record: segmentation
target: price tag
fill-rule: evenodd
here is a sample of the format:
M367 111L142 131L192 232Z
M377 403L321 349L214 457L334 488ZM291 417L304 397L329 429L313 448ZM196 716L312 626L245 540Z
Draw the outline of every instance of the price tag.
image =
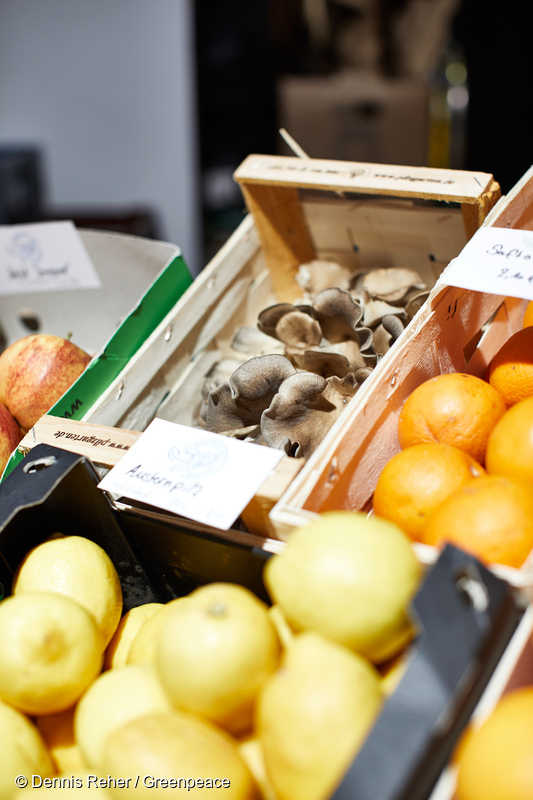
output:
M100 289L101 282L94 266L73 223L69 221L4 226L0 226L0 296L79 289Z
M533 300L533 231L486 227L478 230L465 246L457 258L453 259L441 275L437 283L503 296L510 296Z
M219 529L228 530L285 454L279 450L238 440L156 418L98 485L101 489L166 510Z

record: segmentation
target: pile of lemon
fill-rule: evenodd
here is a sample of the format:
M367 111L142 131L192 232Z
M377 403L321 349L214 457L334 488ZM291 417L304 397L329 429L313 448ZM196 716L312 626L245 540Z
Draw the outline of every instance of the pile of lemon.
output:
M65 800L98 783L99 798L167 795L219 795L240 800L323 800L330 796L363 743L380 710L385 696L401 675L399 656L413 635L407 608L420 583L421 571L407 536L394 524L358 513L328 512L292 534L285 550L267 560L263 576L272 604L268 605L242 586L222 582L204 585L181 599L135 607L122 615L121 584L108 554L93 542L78 536L55 536L31 550L15 577L12 594L0 603L0 741L0 800L23 800L33 788L15 788L15 778L21 775L51 788L54 777L67 779L56 792Z

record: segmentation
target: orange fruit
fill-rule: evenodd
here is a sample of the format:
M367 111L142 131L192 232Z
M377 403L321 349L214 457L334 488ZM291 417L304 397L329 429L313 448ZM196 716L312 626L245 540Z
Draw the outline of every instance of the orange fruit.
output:
M422 536L422 541L426 544L440 547L447 541L474 555L488 564L497 563L517 568L521 566L533 548L533 482L497 475L485 475L471 481L442 502L429 517Z
M457 761L458 768L456 796L457 800L500 800L505 797L514 800L531 800L533 794L533 686L514 690L501 698L490 716L476 729L469 731L467 739L458 754Z
M528 326L517 331L503 344L492 360L489 366L489 382L503 397L507 406L511 406L520 400L533 395L533 326Z
M510 477L525 478L533 480L533 396L520 401L508 409L496 424L489 437L486 453L486 468L488 473L506 475Z
M522 327L527 327L533 325L533 301L529 302L526 308L524 316L523 321Z
M468 454L450 445L440 443L430 442L410 446L395 454L387 463L379 476L373 496L373 509L375 514L395 523L414 540L420 540L422 530L430 513L451 494L469 481L485 473L484 468Z
M406 400L401 410L398 425L398 435L401 448L424 442L439 442L454 446L466 452L480 464L484 463L485 451L489 433L506 409L505 402L498 392L487 382L475 376L463 373L450 373L437 376L426 381L413 390Z

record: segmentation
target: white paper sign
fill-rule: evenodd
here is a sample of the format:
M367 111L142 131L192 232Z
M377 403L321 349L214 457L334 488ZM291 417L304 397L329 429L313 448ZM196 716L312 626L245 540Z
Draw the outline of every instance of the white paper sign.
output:
M111 471L98 483L101 489L166 510L219 529L228 530L284 455L282 451L162 420L156 418Z
M533 231L486 227L478 230L465 246L457 258L451 261L440 277L437 283L503 296L510 296L533 300Z
M0 295L7 295L79 289L96 289L101 287L100 279L75 226L70 220L19 225L0 226Z

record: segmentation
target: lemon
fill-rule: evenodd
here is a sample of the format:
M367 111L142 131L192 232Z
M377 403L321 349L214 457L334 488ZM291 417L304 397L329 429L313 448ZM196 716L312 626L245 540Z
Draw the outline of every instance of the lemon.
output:
M201 718L182 712L171 712L146 715L136 719L117 730L107 743L103 761L103 773L115 776L134 777L128 788L110 790L118 799L133 795L140 800L168 796L180 798L209 797L220 797L221 791L224 797L233 800L251 800L256 797L256 788L252 777L231 736ZM164 780L177 782L173 784L161 785ZM137 775L141 776L135 789L134 782ZM159 786L154 785L156 777L160 780Z
M58 773L71 773L78 770L87 770L81 751L75 740L73 724L75 705L63 711L53 714L39 716L36 720L36 725L44 740Z
M134 718L155 711L170 711L171 706L159 682L154 668L147 665L125 665L102 673L91 685L77 704L74 716L74 727L75 737L87 765L92 769L100 769L107 737L117 729Z
M315 630L367 656L377 663L387 660L397 653L413 636L407 613L409 604L419 584L421 569L407 536L394 523L358 512L336 511L322 513L318 519L292 532L283 552L273 556L266 562L263 577L272 601L280 606L290 626L295 630Z
M251 725L254 700L262 683L277 665L280 647L276 632L268 613L267 606L250 591L238 585L226 583L213 583L195 590L170 610L163 627L157 652L157 666L161 682L171 701L175 707L200 714L233 732L243 731Z
M106 649L104 659L104 669L109 669L114 667L123 666L127 663L128 654L131 647L132 643L143 624L162 608L165 604L154 602L131 608L123 615L113 636Z
M378 672L367 659L315 632L305 632L298 635L283 656L281 666L264 684L258 698L256 717L256 729L262 748L266 773L278 800L327 800L360 748L382 706L383 696Z
M94 617L102 634L104 650L117 628L122 612L122 591L119 577L111 559L104 549L91 540L80 536L60 536L41 543L27 553L15 576L13 584L13 594L40 591L54 592L70 597L88 610Z
M0 800L9 800L16 789L15 778L20 775L28 777L34 774L48 777L54 774L54 767L44 742L38 730L26 715L0 700Z
M126 663L131 664L148 664L155 665L156 651L163 626L168 611L176 605L183 598L178 598L168 602L154 614L147 619L134 637L127 655Z
M7 597L0 604L0 629L2 633L2 654L0 660L0 697L26 713L36 715L58 712L74 704L82 693L100 672L102 664L101 637L93 617L72 599L61 595L41 592Z

